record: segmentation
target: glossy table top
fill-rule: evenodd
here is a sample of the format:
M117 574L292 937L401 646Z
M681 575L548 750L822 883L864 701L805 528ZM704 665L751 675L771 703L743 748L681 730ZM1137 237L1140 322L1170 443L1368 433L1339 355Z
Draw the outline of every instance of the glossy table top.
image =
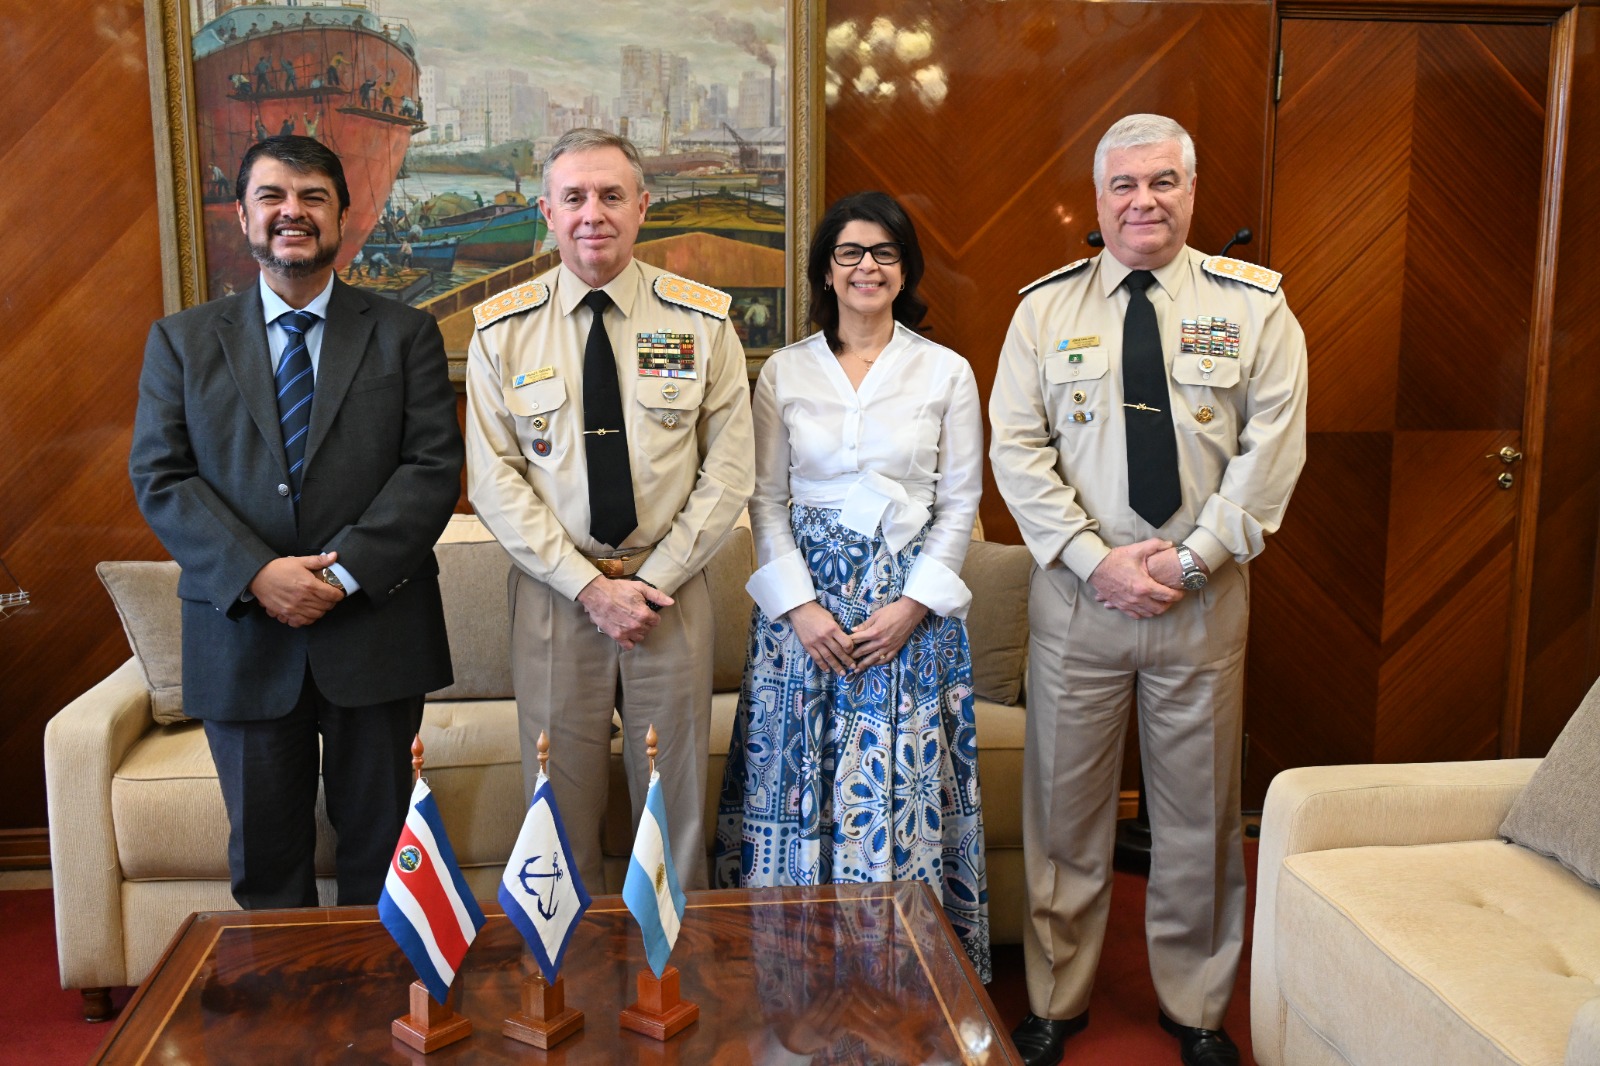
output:
M646 963L638 927L617 896L597 897L578 928L562 969L567 1006L585 1012L584 1030L547 1052L501 1036L501 1021L517 1008L521 976L537 967L510 922L493 905L457 979L460 1011L474 1022L472 1037L424 1056L390 1038L390 1021L407 1012L407 989L415 974L371 908L202 913L191 916L124 1012L94 1061L108 1063L420 1063L649 1063L730 1066L753 1063L988 1064L1018 1061L986 994L928 886L914 883L691 893L672 961L682 973L682 996L701 1007L700 1020L664 1044L618 1027L618 1012L636 999L636 976Z

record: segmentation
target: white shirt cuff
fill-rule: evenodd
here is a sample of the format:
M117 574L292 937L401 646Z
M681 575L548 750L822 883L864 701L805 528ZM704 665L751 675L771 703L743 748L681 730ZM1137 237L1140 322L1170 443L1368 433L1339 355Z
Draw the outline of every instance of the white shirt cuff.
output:
M344 588L347 595L352 595L360 589L360 584L346 568L340 563L336 562L329 565L328 569L332 571L339 579Z
M757 569L747 582L745 588L769 619L777 619L798 605L816 599L816 591L800 549L796 548L790 552Z
M957 573L931 555L924 553L919 555L913 564L902 591L902 595L920 602L933 613L943 617L965 618L973 595Z

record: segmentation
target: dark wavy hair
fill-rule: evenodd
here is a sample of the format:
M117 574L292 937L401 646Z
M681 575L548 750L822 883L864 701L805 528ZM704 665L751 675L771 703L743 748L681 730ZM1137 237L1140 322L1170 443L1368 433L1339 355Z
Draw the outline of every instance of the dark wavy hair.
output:
M252 145L242 159L235 186L236 200L243 204L248 191L250 177L255 162L263 156L277 160L299 174L318 173L326 175L332 181L341 212L350 206L350 195L342 163L337 154L314 138L297 135L280 135L267 138Z
M914 226L897 200L880 191L864 191L839 199L827 211L818 224L809 249L806 272L810 285L810 320L823 331L829 349L837 354L843 346L838 332L839 313L836 293L823 285L830 273L832 251L843 228L852 220L879 224L902 249L901 264L904 276L904 287L894 300L892 310L894 319L912 329L919 327L929 307L918 295L918 286L924 274L925 266Z

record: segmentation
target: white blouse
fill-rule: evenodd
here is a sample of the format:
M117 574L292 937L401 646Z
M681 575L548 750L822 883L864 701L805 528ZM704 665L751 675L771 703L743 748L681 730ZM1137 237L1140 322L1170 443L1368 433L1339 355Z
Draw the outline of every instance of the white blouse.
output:
M982 488L982 420L974 374L963 357L897 323L891 339L856 391L820 332L773 354L761 372L753 397L756 486L749 505L758 567L746 587L770 619L818 596L790 525L789 503L841 509L842 524L869 537L881 524L890 550L900 551L932 515L932 524L902 592L945 617L965 617L972 596L959 575L970 540Z

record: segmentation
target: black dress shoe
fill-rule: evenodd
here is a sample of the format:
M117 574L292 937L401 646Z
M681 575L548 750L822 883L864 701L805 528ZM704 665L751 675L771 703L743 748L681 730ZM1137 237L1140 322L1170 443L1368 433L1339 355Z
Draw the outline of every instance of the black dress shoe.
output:
M1019 1052L1024 1066L1053 1066L1061 1061L1065 1041L1085 1029L1088 1022L1088 1011L1074 1017L1062 1020L1044 1019L1030 1013L1012 1033L1012 1039Z
M1161 1011L1159 1018L1161 1027L1179 1040L1182 1063L1186 1066L1239 1066L1240 1054L1236 1045L1224 1030L1185 1026L1175 1022Z

